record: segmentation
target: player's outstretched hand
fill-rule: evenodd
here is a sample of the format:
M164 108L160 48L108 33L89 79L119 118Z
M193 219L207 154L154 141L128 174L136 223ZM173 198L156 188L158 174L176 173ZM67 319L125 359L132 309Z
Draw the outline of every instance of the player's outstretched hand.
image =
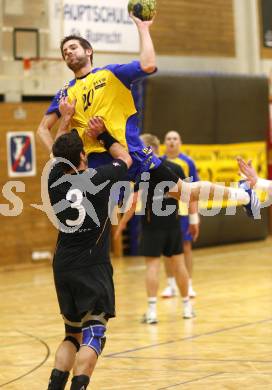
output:
M252 160L250 160L246 163L241 157L237 157L237 160L240 172L241 175L245 176L245 177L249 184L252 189L256 184L258 179L258 177L256 170L253 168L252 164Z
M68 98L69 97L65 97L60 100L59 108L60 114L61 112L62 117L71 118L72 118L75 112L76 100L75 98L72 102L73 103L69 103Z
M95 138L96 138L101 134L107 130L104 123L103 119L100 117L94 117L90 119L88 123L88 127L86 131L88 136Z
M189 233L190 233L192 237L194 242L196 241L199 236L199 224L190 224L189 227Z
M147 27L149 27L153 24L155 17L155 15L152 19L148 21L144 21L138 18L131 12L129 14L131 19L133 20L136 25L139 29Z

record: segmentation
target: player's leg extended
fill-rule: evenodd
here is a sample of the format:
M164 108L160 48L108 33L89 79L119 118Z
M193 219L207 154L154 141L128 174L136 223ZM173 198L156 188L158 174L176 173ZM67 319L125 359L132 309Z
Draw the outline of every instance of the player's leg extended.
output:
M183 181L179 179L176 185L172 187L169 193L170 196L176 199L188 202L189 200L194 201L201 201L213 200L217 201L230 200L235 201L239 204L247 204L250 202L250 198L247 192L239 188L227 187L206 181L201 181L190 183Z
M49 381L48 390L63 390L68 380L70 370L73 368L75 362L76 354L79 350L82 339L81 326L81 322L74 322L64 317L65 327L65 337L59 346L56 352L55 357L55 361L54 368L51 373L50 379Z
M159 184L160 183L168 182L169 191L168 194L175 199L184 201L185 203L189 203L189 201L202 201L213 200L217 201L230 200L235 201L239 204L245 205L250 203L250 196L244 189L240 188L227 187L206 181L199 181L190 183L182 180L170 169L162 164L158 164L154 168L150 169L151 180ZM153 154L152 159L155 161L159 160Z

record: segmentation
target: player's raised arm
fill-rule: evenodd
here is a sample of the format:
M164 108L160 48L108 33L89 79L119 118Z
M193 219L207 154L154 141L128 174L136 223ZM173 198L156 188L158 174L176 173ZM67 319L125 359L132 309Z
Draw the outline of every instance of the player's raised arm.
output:
M38 127L37 132L38 137L40 138L43 143L47 148L49 152L50 153L51 153L53 144L54 143L53 138L51 134L51 130L52 128L58 120L59 118L57 114L53 112L53 113L45 115L44 116L41 121Z
M59 111L61 115L61 121L55 138L57 139L60 136L66 133L70 130L70 123L73 116L75 112L76 101L75 99L70 103L69 104L68 97L64 97L66 98L61 99L59 106Z
M58 120L61 116L61 114L59 110L59 105L60 99L62 95L62 90L59 90L54 97L52 101L40 123L37 130L37 134L50 153L51 153L53 144L54 142L51 132L52 127L56 124Z
M152 39L150 33L150 28L153 23L153 19L149 21L143 21L135 16L130 12L130 16L136 25L139 34L140 40L140 61L141 69L147 73L153 73L156 69L156 56L154 47Z

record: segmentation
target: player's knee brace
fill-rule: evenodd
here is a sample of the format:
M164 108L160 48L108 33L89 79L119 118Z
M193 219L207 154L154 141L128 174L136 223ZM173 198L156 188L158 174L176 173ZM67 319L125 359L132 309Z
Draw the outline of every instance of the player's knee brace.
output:
M57 369L53 369L51 373L50 379L49 381L48 390L64 390L69 376L69 372L64 372Z
M72 336L66 336L64 340L64 341L68 341L72 343L75 347L77 351L78 352L80 348L80 344L76 338Z
M105 326L101 324L102 325L94 324L96 325L91 325L82 329L83 335L83 339L82 344L91 348L96 352L98 356L102 353L104 347L106 342L106 338L104 334L105 334L106 328Z

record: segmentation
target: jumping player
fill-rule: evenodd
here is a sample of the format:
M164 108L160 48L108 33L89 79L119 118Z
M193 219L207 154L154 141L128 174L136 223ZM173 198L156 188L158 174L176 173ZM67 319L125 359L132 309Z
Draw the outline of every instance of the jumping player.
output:
M78 36L71 36L64 38L61 44L62 55L68 67L74 72L75 78L57 93L39 126L38 133L50 152L53 141L50 130L60 117L63 116L63 120L59 129L57 136L68 131L71 127L76 129L83 141L85 150L88 156L89 167L95 168L110 161L111 157L105 150L88 129L88 122L91 117L102 117L109 132L128 149L133 162L129 172L129 179L138 181L142 172L151 170L153 177L157 182L169 180L175 184L168 193L173 197L180 199L182 195L184 201L206 199L207 195L214 200L230 199L246 205L251 215L253 204L251 197L251 191L246 192L241 189L219 187L208 182L186 183L181 181L166 168L157 157L153 155L151 150L145 147L139 138L139 131L137 125L137 113L131 88L132 83L140 78L148 76L156 71L156 57L149 29L154 21L143 21L131 15L138 29L141 44L140 61L136 61L123 65L109 65L103 68L92 69L93 49L88 41Z
M65 160L54 165L49 176L48 189L51 204L58 219L59 227L59 233L53 263L54 280L60 309L65 325L65 337L59 346L55 358L55 364L49 380L48 390L63 390L67 382L70 370L74 367L74 373L70 390L85 390L88 385L97 360L103 349L106 340L105 335L107 321L115 315L114 288L112 277L112 268L109 256L109 232L110 226L108 212L109 197L112 184L124 178L132 161L129 155L119 143L104 139L104 143L114 160L108 164L91 171L87 170L87 158L83 148L83 143L77 132L74 131L59 137L53 145L52 151L54 156Z
M67 65L74 73L75 78L57 93L40 124L37 132L51 153L53 140L50 131L52 127L62 115L59 106L61 101L67 97L64 104L73 112L70 128L76 128L83 141L85 150L87 155L93 154L89 159L89 166L93 168L110 161L111 158L102 145L94 138L88 136L87 123L91 117L99 117L103 119L109 133L128 149L134 161L133 167L129 174L132 179L143 171L158 166L160 161L154 158L149 150L143 144L138 137L137 114L131 89L132 83L141 78L148 76L156 71L156 62L155 53L149 29L153 21L143 21L131 15L138 29L141 44L140 55L140 61L134 61L128 64L120 65L115 64L93 69L93 50L91 44L83 38L78 36L68 36L61 41L61 53ZM60 127L57 136L68 129Z

